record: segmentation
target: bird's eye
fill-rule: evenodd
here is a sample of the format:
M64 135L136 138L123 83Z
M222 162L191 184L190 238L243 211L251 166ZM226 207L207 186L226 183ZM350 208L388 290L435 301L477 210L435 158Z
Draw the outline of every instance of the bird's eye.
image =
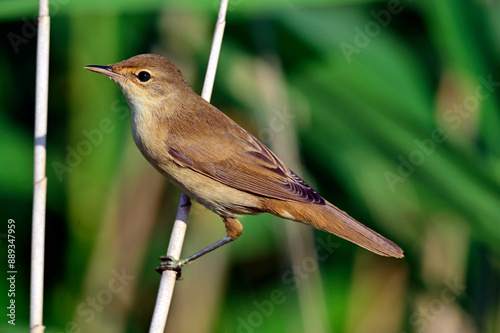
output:
M141 71L138 75L138 79L142 82L146 82L150 80L151 76L151 74L149 72L145 71Z

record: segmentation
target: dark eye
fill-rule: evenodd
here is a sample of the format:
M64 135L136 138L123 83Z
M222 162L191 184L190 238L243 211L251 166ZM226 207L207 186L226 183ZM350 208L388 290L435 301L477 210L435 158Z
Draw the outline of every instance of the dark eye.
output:
M138 79L142 82L146 82L150 80L151 76L149 72L143 71L141 71L138 75Z

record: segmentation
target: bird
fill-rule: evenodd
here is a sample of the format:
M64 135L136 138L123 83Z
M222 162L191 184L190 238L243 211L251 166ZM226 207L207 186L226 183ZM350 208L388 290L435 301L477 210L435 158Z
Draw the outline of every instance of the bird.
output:
M92 65L83 67L88 70L105 75L117 84L130 106L133 137L136 145L148 162L189 197L220 216L225 226L226 236L208 247L183 260L177 260L171 257L159 257L163 261L157 271L172 270L180 275L181 269L190 262L238 238L244 229L238 219L238 215L251 215L261 213L269 213L282 218L302 223L345 239L381 256L400 258L404 256L401 248L393 242L362 224L326 200L289 168L266 146L217 108L198 95L192 88L179 69L167 58L154 54L141 54L109 66Z

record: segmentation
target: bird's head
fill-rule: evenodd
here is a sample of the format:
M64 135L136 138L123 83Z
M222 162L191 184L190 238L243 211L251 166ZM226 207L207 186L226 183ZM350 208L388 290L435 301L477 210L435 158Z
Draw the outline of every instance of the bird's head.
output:
M145 107L156 109L155 104L163 104L167 99L185 95L183 92L187 92L189 96L192 92L192 89L178 68L173 65L169 60L161 56L153 54L142 54L112 65L105 66L93 65L84 67L85 69L105 75L117 83L127 99L132 109L139 110Z

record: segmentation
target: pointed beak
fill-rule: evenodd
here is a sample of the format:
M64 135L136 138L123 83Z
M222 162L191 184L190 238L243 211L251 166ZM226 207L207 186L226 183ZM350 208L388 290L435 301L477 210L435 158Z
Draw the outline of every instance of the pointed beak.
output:
M122 79L125 77L124 76L120 74L115 72L111 66L110 66L109 66L89 65L91 66L86 66L83 68L97 73L103 74L107 76L111 79L116 80Z

